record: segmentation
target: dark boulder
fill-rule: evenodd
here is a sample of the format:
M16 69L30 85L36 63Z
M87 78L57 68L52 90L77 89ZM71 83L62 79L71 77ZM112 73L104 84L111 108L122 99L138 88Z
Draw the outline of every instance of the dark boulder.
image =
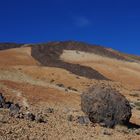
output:
M10 111L10 116L12 116L13 117L18 115L20 110L20 106L17 104L11 104L10 109L9 107Z
M99 123L107 127L113 128L116 124L127 124L129 121L131 117L131 107L127 99L117 91L111 88L112 87L106 87L96 86L92 88L87 92L82 94L81 97L81 107L84 113L85 112L87 114L91 122L95 123Z

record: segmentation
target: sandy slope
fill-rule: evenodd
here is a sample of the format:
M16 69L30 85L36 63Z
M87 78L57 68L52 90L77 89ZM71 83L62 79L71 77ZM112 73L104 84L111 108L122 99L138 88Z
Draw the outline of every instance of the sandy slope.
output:
M83 115L80 109L80 95L84 90L97 83L105 85L103 86L109 85L118 90L131 102L137 102L140 98L140 64L136 63L127 62L119 60L109 58L89 53L82 52L78 51L66 50L63 53L60 58L61 59L67 62L88 66L92 67L113 81L103 81L91 79L86 78L75 75L65 70L60 68L48 67L41 66L31 55L31 51L30 47L24 48L19 48L0 51L0 92L3 92L7 98L24 106L28 106L30 110L37 112L45 112L46 107L53 107L56 112L48 117L48 125L41 124L37 124L33 122L27 122L23 120L9 120L7 124L0 124L0 138L4 138L4 134L10 139L47 139L51 140L53 139L76 140L81 139L85 140L100 139L108 140L131 139L140 140L139 135L132 132L124 132L128 130L125 128L120 126L114 130L110 129L106 129L99 126L93 127L93 124L86 125L82 125L76 122L78 121L69 122L67 119L68 115L72 115L76 118L78 116ZM140 125L140 112L135 108L133 111L133 115L131 121L132 122ZM103 131L108 131L111 135L105 135ZM135 97L129 94L135 94L136 92L139 96ZM77 91L67 88L71 87L77 90ZM18 133L15 132L18 130ZM63 84L63 86L59 84Z
M29 47L25 48L21 48L11 49L0 51L0 66L5 66L20 65L37 65L38 63L36 60L31 57L31 48Z
M130 86L130 87L140 89L140 63L130 62L123 61L115 59L113 59L101 56L95 54L82 52L78 51L64 50L64 51L60 58L65 61L67 62L76 63L83 65L89 66L95 69L110 79L114 81L121 82L122 84Z

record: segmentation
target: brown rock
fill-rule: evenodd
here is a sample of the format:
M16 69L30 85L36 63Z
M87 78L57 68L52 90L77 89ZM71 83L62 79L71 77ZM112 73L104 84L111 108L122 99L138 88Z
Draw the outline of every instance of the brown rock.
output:
M100 86L96 86L92 88L86 93L83 93L81 96L81 107L84 113L85 112L87 114L91 122L96 123L100 123L104 124L104 126L113 128L116 124L126 124L129 122L131 115L131 107L129 103L126 98L117 91L109 87L105 88Z

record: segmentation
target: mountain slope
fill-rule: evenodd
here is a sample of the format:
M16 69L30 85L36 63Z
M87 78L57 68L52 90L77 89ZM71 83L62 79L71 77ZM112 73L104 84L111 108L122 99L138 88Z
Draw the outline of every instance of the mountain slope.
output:
M131 119L131 123L135 123L138 127L140 124L140 112L137 105L140 99L140 63L134 56L123 54L116 51L101 47L72 41L73 42L55 42L44 44L31 44L23 45L18 48L16 46L12 46L13 48L8 49L4 47L0 52L0 90L8 101L12 101L19 104L21 107L26 108L26 111L32 112L35 114L39 114L46 115L48 124L32 122L20 119L13 118L4 123L0 122L1 126L0 130L1 132L0 137L7 137L10 139L16 138L17 139L27 139L23 136L27 135L27 138L42 138L42 135L51 139L67 139L71 138L76 139L98 139L102 140L107 139L114 139L114 137L120 139L139 139L138 130L136 127L131 133L128 128L119 127L111 130L98 126L96 123L93 128L93 124L85 125L79 123L79 117L84 116L80 106L80 95L89 88L97 84L104 87L109 86L117 90L127 98L133 107L132 111L133 115ZM47 112L47 108L53 108L54 112L52 113ZM100 132L105 132L103 131L111 132L111 135L105 135ZM68 121L70 116L74 117L73 121Z
M101 56L115 59L120 60L131 62L131 61L135 62L137 60L131 59L130 55L129 57L118 52L110 50L100 46L94 45L90 45L85 43L79 42L69 41L65 41L67 42L51 42L46 44L30 45L32 46L32 50L31 55L43 65L46 66L53 67L57 67L65 69L77 75L82 76L93 79L105 80L109 79L108 78L104 76L92 67L83 65L78 63L72 63L65 61L62 60L64 59L60 59L60 58L64 51L69 50L74 51L77 53L74 55L78 55L79 52L94 54ZM69 54L68 56L70 56Z
M10 43L0 43L0 50L4 50L9 49L22 47L21 46L25 44Z

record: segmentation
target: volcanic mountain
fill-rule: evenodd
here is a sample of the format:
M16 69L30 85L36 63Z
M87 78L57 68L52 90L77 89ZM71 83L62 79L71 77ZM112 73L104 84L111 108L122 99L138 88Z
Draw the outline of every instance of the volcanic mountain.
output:
M31 111L35 113L46 113L46 108L53 108L55 112L51 114L47 113L48 124L38 124L17 119L9 120L5 123L1 124L0 133L1 131L0 138L6 136L12 140L14 136L18 139L23 138L23 132L29 139L34 138L43 138L41 137L52 139L71 139L69 138L78 139L106 139L113 138L117 136L121 139L138 139L137 134L130 133L124 134L125 129L120 126L122 130L118 129L110 130L111 135L105 135L101 132L106 130L98 125L94 128L90 125L82 125L78 123L76 118L83 115L80 105L80 94L96 84L104 86L104 87L109 86L117 90L127 98L133 107L133 114L130 122L140 125L140 113L139 109L140 91L140 57L119 52L115 50L97 45L93 45L81 42L73 41L61 41L59 42L53 42L34 44L0 43L0 92L4 94L7 100L11 100L16 103L18 103L23 107L28 108L27 111ZM74 118L72 122L67 122L70 115ZM18 129L22 126L23 129ZM20 133L16 133L17 130Z

